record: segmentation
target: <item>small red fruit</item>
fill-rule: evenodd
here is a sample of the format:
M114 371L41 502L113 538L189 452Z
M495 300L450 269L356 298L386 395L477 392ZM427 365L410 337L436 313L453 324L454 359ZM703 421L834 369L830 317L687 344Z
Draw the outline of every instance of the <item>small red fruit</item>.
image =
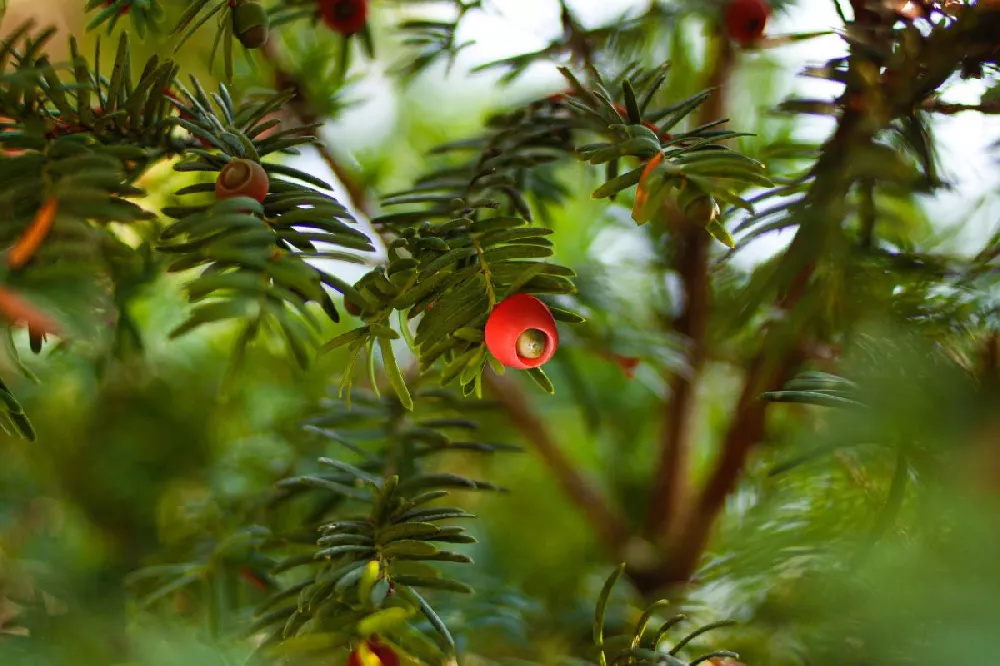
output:
M725 28L732 39L744 47L752 45L763 35L770 12L770 6L763 0L732 0L725 9L724 18Z
M347 666L371 666L370 662L366 663L361 654L362 650L365 649L376 658L381 666L399 666L400 662L398 655L389 647L378 642L377 637L374 637L367 642L365 646L359 646L353 649L349 656Z
M528 369L541 366L552 358L558 346L558 334L555 321L548 307L541 300L526 294L516 294L498 304L488 318L485 328L485 341L488 349L504 366L520 369Z
M319 0L319 13L324 23L332 30L345 36L357 34L363 30L367 22L368 16L368 0Z
M215 185L216 200L222 200L239 196L249 197L259 202L263 202L269 190L269 179L263 167L255 161L243 159L233 159L220 172Z

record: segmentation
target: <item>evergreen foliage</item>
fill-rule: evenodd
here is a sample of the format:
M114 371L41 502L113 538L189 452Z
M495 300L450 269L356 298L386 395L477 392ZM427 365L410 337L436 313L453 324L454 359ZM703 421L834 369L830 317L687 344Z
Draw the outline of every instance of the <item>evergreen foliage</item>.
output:
M352 0L88 0L85 35L68 38L64 63L54 27L0 22L0 243L8 248L0 269L0 429L0 664L478 664L497 663L858 665L948 664L997 653L997 394L1000 363L994 297L998 236L971 253L942 252L922 202L954 186L938 159L938 115L998 112L1000 7L996 2L836 0L843 53L800 73L838 88L833 99L764 100L784 128L727 117L742 55L823 37L813 32L735 40L727 0L654 1L598 26L584 24L568 0L558 0L559 34L541 49L476 66L498 78L503 100L474 131L403 144L395 135L381 170L346 167L326 124L345 110L366 65L392 59L391 82L404 90L459 62L467 19L503 2L452 0L440 3ZM485 328L501 302L519 293L538 296L560 326L561 347L548 367L514 371L500 363ZM747 271L732 262L749 242L787 231L788 246ZM630 240L636 260L602 269L593 249L612 236ZM510 93L537 66L559 73L562 91ZM942 101L957 78L984 83L979 105ZM822 144L794 138L805 116L824 116L834 129ZM219 193L233 165L247 169L253 188ZM334 179L288 162L317 154ZM804 4L776 0L767 6L776 19ZM208 53L201 73L187 57L196 44Z

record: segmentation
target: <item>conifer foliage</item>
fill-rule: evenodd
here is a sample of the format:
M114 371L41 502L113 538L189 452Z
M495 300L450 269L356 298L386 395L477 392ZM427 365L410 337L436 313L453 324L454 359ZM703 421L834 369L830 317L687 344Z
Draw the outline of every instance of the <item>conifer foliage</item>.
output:
M402 84L457 57L462 21L489 3L453 0L451 21L421 16L421 4L385 0L88 0L85 12L97 47L88 54L70 37L67 63L49 61L55 30L30 23L0 26L0 204L6 212L0 240L8 249L0 271L0 309L6 346L17 359L17 330L25 328L30 351L87 349L123 365L142 357L146 342L132 312L136 292L171 274L183 285L187 310L169 339L223 329L231 378L238 377L252 345L279 343L290 364L307 371L326 353L342 360L329 393L299 429L310 455L222 512L191 517L200 528L126 580L136 614L171 614L185 598L185 613L203 620L213 640L239 642L261 664L451 664L462 658L465 615L454 610L473 592L473 513L460 505L470 492L507 493L506 488L477 477L475 462L450 471L451 454L519 456L522 446L495 441L483 423L504 407L555 467L561 459L524 405L504 394L493 404L502 375L530 378L538 401L562 388L542 366L573 367L562 354L606 333L587 317L595 298L590 282L559 259L552 213L572 203L580 183L663 246L687 296L671 326L684 338L690 369L665 368L670 423L647 517L618 521L616 510L585 512L600 525L615 570L598 594L591 644L581 664L737 664L735 652L704 647L706 634L733 623L713 620L671 643L670 636L688 618L660 600L607 627L615 584L625 575L647 600L690 583L719 517L764 432L766 405L783 403L869 410L852 379L803 367L814 360L804 348L845 344L858 316L850 295L867 289L897 295L884 309L929 328L926 306L943 288L968 295L996 268L994 249L967 261L918 255L901 235L875 224L880 209L905 209L915 193L943 188L924 112L938 103L934 93L956 73L973 79L996 75L1000 10L994 3L853 1L843 38L849 54L805 72L844 87L835 101L788 99L780 113L831 115L837 130L821 147L789 141L754 152L740 118L724 118L718 99L736 53L812 38L769 33L788 2L749 0L655 2L608 25L588 27L560 0L562 34L544 49L481 66L509 83L540 63L556 67L564 89L498 110L472 135L435 146L404 189L366 201L368 187L337 183L289 165L287 158L314 149L333 165L322 131L330 109L310 98L309 66L296 60L295 38L321 32L338 47L328 81L344 87L352 65L403 44L405 63L393 72ZM681 498L680 460L700 371L709 359L745 366L745 384L721 443L721 461L699 494ZM706 80L670 88L673 62L653 62L646 49L692 14L708 26ZM725 266L713 272L708 256L724 262L747 241L783 229L796 233L788 249L727 293ZM0 378L0 424L10 435L36 440L32 417ZM175 58L185 44L208 37L213 80L184 71ZM262 94L240 87L238 71L273 68L279 89ZM583 481L566 472L559 480L581 507L603 506ZM138 57L137 39L170 42L173 52ZM753 336L751 355L714 341L715 337ZM364 266L361 279L346 281L330 261ZM158 192L150 175L167 171L173 187ZM697 309L717 298L723 303L711 317Z

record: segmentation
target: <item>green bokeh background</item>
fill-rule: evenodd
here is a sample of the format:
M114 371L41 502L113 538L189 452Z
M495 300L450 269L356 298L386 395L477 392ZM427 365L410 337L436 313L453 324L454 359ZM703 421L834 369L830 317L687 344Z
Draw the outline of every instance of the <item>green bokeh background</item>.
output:
M734 618L741 624L716 635L752 666L944 665L994 662L1000 652L1000 514L995 491L980 492L963 465L979 441L997 447L991 424L998 396L955 370L935 343L874 320L855 364L861 373L878 359L880 385L895 398L864 416L796 407L775 408L771 440L761 446L706 555L706 566L689 599L674 600L699 619ZM237 381L226 381L232 332L210 327L179 340L166 339L187 308L176 279L162 279L148 286L132 309L148 346L144 358L105 364L102 342L24 357L37 382L3 368L39 431L37 443L0 437L0 581L34 586L51 594L51 614L32 607L9 619L0 605L0 630L38 621L47 627L44 643L0 634L0 664L101 665L128 662L154 666L240 663L249 646L236 640L210 641L198 617L131 615L121 581L128 573L160 556L209 514L221 517L316 451L299 426L327 393L344 360L338 354L324 355L308 373L294 369L279 346L256 345ZM587 652L593 604L601 583L615 564L530 447L525 453L448 460L452 470L469 471L510 489L510 494L463 496L464 505L481 517L470 530L481 540L464 575L479 591L475 598L449 609L469 664L523 660L552 665ZM556 362L550 374L559 390L553 399L527 383L524 388L569 455L638 524L641 520L663 409L663 370L677 362L676 342L664 336L659 352L631 381L612 363L568 342L560 353L574 368ZM665 299L647 235L586 194L599 182L595 173L574 165L564 175L579 193L570 206L552 212L558 259L608 294L603 316L619 336L652 328ZM431 103L430 82L395 92L400 122L354 155L373 186L384 192L406 186L425 164L423 154L431 145L472 132L490 108L513 104L545 90L524 90L445 110ZM734 400L735 372L723 364L710 370L701 391L696 460L700 474L713 459L715 439ZM868 549L901 445L916 450L909 491L892 529ZM788 66L762 57L743 66L742 86L753 88L756 107L777 103L787 92ZM751 154L798 129L788 119L764 120L751 112L738 129L759 133L740 146ZM770 467L821 441L830 444L879 443L843 450L775 478ZM178 57L183 71L207 79L208 36L200 36ZM616 597L611 619L616 625L637 619L642 601L624 587ZM671 81L679 96L700 86L693 57L676 63ZM594 249L611 237L626 243L633 265L604 264ZM498 440L521 441L502 414L485 414L483 428ZM929 221L918 204L902 212L910 225L900 233L924 240ZM65 12L67 29L81 34L81 12L71 2L46 4L45 12ZM148 182L154 194L174 189L176 178L157 171ZM312 55L337 48L334 38L307 38ZM135 45L140 56L163 50L169 41L154 39ZM264 82L246 69L236 87L248 91ZM380 56L391 62L402 53L390 40ZM755 334L752 330L733 335L735 349ZM190 504L199 507L196 524L184 514ZM25 12L27 3L18 2L9 13Z

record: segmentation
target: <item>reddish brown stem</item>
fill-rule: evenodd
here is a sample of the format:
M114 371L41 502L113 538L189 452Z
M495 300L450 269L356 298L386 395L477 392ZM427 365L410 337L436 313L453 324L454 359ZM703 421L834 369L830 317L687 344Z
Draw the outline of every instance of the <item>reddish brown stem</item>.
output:
M295 95L289 103L289 109L302 126L313 124L322 121L309 105L301 86L296 79L282 68L272 42L268 41L260 50L274 70L276 89L281 90L293 90ZM369 203L365 188L339 161L322 141L318 141L316 147L320 156L343 186L353 207L363 214L369 214Z
M679 224L671 225L678 229L676 270L679 275L684 296L683 309L674 326L675 332L685 338L689 346L685 366L670 379L668 402L658 464L653 480L645 532L654 539L664 538L682 520L691 496L690 465L694 419L697 411L697 390L707 355L707 334L712 295L709 267L711 238L701 226L684 220L681 211L667 211ZM698 119L699 126L725 117L725 86L733 65L733 54L727 39L717 39L707 86L717 90L702 107Z
M709 263L710 237L701 227L686 228L678 240L680 260L677 267L684 294L685 302L682 313L675 323L674 330L688 341L688 354L684 368L674 374L669 383L669 395L657 469L653 482L650 505L646 527L647 534L660 535L676 522L691 494L690 465L694 420L697 410L697 389L706 359L706 339L711 296L709 277Z
M671 550L667 566L661 574L665 583L682 583L688 581L708 543L718 516L739 479L751 450L764 436L767 403L761 399L761 394L766 391L779 389L787 380L792 366L787 354L771 354L765 351L754 359L748 371L734 411L735 415L722 442L720 457L697 502L686 520L682 538L676 541L677 547Z
M784 328L772 327L765 337L761 349L748 366L732 419L720 445L719 458L701 493L681 524L675 526L674 536L666 546L666 561L659 571L638 573L637 583L644 591L654 591L670 585L683 585L689 581L710 538L718 516L738 481L753 447L764 438L767 403L760 397L763 392L780 389L788 380L793 369L804 357L802 345L791 339ZM804 295L814 270L810 265L801 271L789 291L779 299L778 306L784 309L792 308Z

